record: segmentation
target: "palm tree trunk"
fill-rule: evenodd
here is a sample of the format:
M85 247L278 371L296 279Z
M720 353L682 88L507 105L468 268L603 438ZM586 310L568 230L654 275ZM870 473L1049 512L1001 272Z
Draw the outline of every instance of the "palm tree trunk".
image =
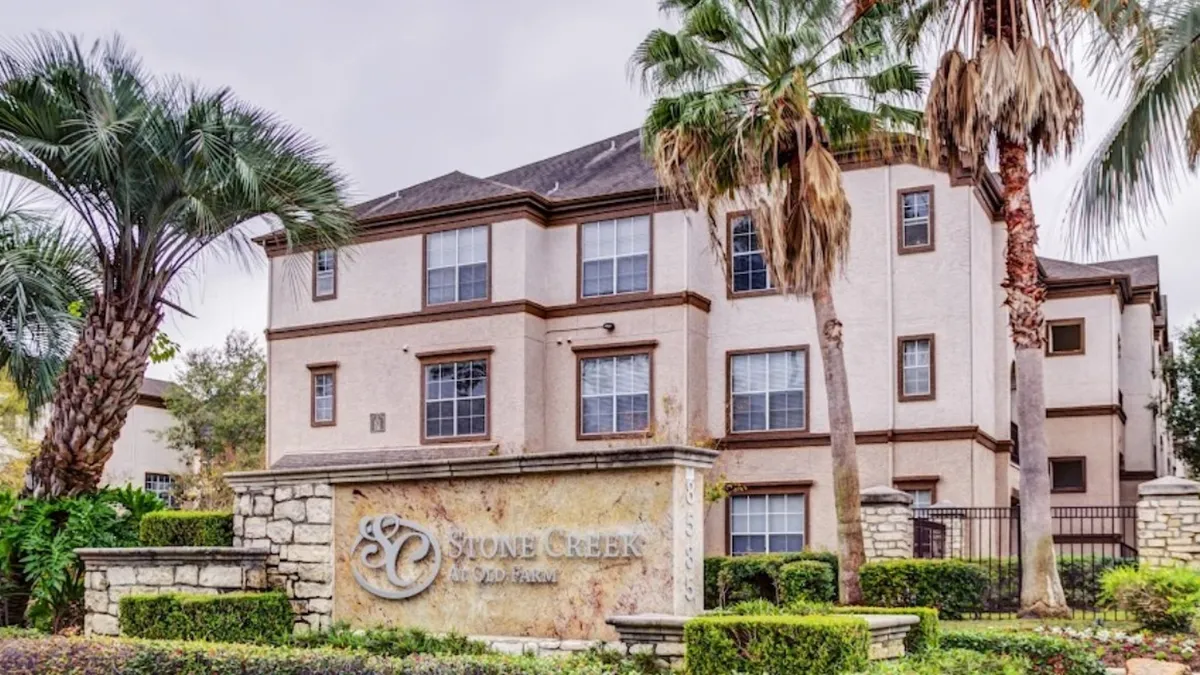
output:
M839 600L843 605L861 605L863 600L859 572L865 560L862 524L860 488L854 429L842 338L842 325L838 318L832 295L827 284L814 291L812 297L825 379L829 416L836 513L838 525L839 573Z
M1002 137L999 142L1000 174L1005 190L1005 220L1007 232L1006 275L1005 287L1015 350L1015 366L1017 378L1016 408L1021 454L1021 478L1020 495L1022 584L1020 615L1024 617L1061 617L1070 615L1057 568L1051 517L1050 486L1044 381L1044 319L1042 307L1046 291L1039 279L1035 249L1038 235L1029 189L1030 178L1027 146Z
M162 317L158 310L126 303L121 306L102 295L97 297L85 320L84 329L58 381L49 422L38 454L31 463L26 477L25 492L26 496L49 497L76 495L96 488L129 412L136 403L153 340Z

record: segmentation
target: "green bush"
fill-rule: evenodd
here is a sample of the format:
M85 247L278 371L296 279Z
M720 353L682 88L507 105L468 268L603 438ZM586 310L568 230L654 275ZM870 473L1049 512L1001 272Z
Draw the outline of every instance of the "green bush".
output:
M642 675L627 662L606 665L586 656L563 659L538 659L530 657L495 655L471 656L416 656L400 659L327 649L298 649L243 645L121 639L90 639L53 637L36 639L20 638L0 642L0 673L7 675L78 675L92 673L131 675Z
M1029 672L1029 660L1019 657L987 654L966 650L947 650L899 660L874 662L865 675L1024 675Z
M121 599L119 624L123 636L154 639L279 644L286 642L293 633L294 615L286 595L278 592L264 593L233 593L218 595L186 595L182 594L130 595Z
M9 495L0 499L0 578L30 593L24 616L30 625L46 630L58 630L81 623L85 575L74 551L79 548L116 548L137 546L139 522L145 514L164 508L162 501L152 494L136 488L103 489L93 494L51 499L14 499Z
M829 552L802 552L800 553L709 557L704 560L705 594L705 607L711 609L750 600L763 599L777 603L781 601L780 571L784 565L801 561L819 561L829 565L836 581L838 566L837 554Z
M1136 559L1096 555L1065 555L1057 557L1057 565L1068 605L1073 608L1090 610L1099 608L1100 588L1100 579L1105 572L1116 567L1136 565ZM988 586L983 595L983 612L1011 612L1019 608L1020 596L1021 571L1017 558L982 558L968 561L984 570L988 577Z
M233 538L233 517L231 513L202 511L160 511L148 515L141 520L139 538L141 545L151 547L225 547L232 546Z
M870 641L870 634L866 622L859 618L822 616L706 616L690 620L684 628L686 645L685 668L688 675L727 675L734 672L743 675L766 675L770 673L810 673L815 675L862 671L867 665Z
M988 577L978 566L958 560L937 560L906 559L865 564L862 568L860 575L865 603L870 606L887 607L932 607L938 609L941 617L948 620L961 619L965 614L981 611L983 607L982 600L988 584Z
M835 613L867 615L887 615L906 614L917 615L919 623L911 628L905 640L906 653L915 655L924 653L938 649L940 642L939 612L936 608L921 607L899 608L857 607L835 607L830 610Z
M837 583L832 567L824 562L812 560L804 560L781 565L779 572L779 598L781 602L833 602L837 600Z
M337 623L330 630L296 635L290 640L293 646L308 648L327 647L337 649L359 651L374 655L401 658L416 654L447 656L452 655L477 655L489 653L489 648L485 643L469 639L456 633L434 635L418 629L392 628L385 627L364 629L354 629L343 623Z
M1028 672L1032 675L1106 675L1107 670L1095 654L1084 645L1061 638L1025 633L1009 632L954 631L942 633L940 649L965 649L982 653L1005 655L1026 658L1030 664Z
M1106 572L1101 581L1101 601L1106 605L1127 611L1145 628L1156 631L1175 632L1192 632L1194 619L1200 611L1200 573L1187 568L1141 568L1119 567Z

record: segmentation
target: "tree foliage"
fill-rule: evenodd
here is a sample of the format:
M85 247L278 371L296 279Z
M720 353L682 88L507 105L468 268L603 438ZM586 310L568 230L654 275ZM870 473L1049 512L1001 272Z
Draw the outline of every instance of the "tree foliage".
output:
M1200 319L1182 331L1177 340L1174 354L1164 359L1163 372L1172 395L1171 400L1160 406L1172 433L1177 457L1186 464L1191 475L1200 474Z
M199 509L230 508L233 495L220 477L226 471L262 468L266 419L266 358L262 346L245 331L235 330L228 335L222 347L193 350L186 354L177 380L164 396L167 407L178 423L163 432L163 437L170 448L182 454L186 464L198 468L195 474L184 474L177 477L177 498L184 507Z
M6 372L0 370L0 492L7 490L15 492L20 490L29 460L37 448L37 442L32 436L26 399Z

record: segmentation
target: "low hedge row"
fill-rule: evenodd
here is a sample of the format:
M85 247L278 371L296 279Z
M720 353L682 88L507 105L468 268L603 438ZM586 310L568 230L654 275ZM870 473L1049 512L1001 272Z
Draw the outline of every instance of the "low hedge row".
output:
M442 656L459 655L479 655L491 652L486 644L455 633L435 635L418 629L381 627L364 629L355 629L344 623L337 623L328 630L309 632L293 636L289 644L297 647L312 648L326 647L343 650L353 650L375 655L401 658L417 654Z
M804 561L814 561L824 563L830 567L834 581L833 588L808 593L815 596L822 594L826 597L812 597L813 601L832 602L837 600L836 584L838 565L837 554L829 552L802 552L802 553L707 557L704 562L705 596L705 607L711 609L752 600L763 599L776 603L784 601L781 577L782 568L789 564Z
M782 565L779 569L779 594L781 602L831 602L837 599L838 591L834 568L825 562L813 560L803 560Z
M686 645L685 668L688 675L764 675L784 673L808 673L816 675L861 671L867 667L870 642L870 635L866 622L860 618L831 616L795 616L785 615L751 616L724 615L702 617L689 621L683 630Z
M903 559L899 560L869 563L862 567L860 575L865 605L881 607L928 607L937 608L941 617L948 620L961 619L966 614L983 610L983 598L988 586L988 575L978 566L958 560Z
M940 645L942 649L964 649L979 652L1028 658L1030 675L1106 675L1107 670L1095 654L1084 645L1056 637L1024 633L965 631L952 631L942 633Z
M436 657L424 656L399 659L325 649L296 649L243 645L121 639L54 638L20 638L0 641L0 673L7 675L83 675L90 674L151 675L633 675L628 666L606 664L597 659L578 657L560 660L497 655Z
M263 593L234 593L218 595L191 595L179 594L131 595L121 598L119 624L122 635L129 637L170 640L201 640L217 642L283 644L289 640L293 632L294 614L287 596L279 592Z
M203 511L174 511L164 510L147 514L141 520L139 528L139 541L142 546L153 547L175 547L184 546L207 547L225 547L232 546L233 538L233 517L232 513Z
M934 608L922 607L892 608L870 607L834 607L829 610L834 613L839 613L865 615L890 615L903 614L916 615L919 620L918 624L911 628L905 639L906 654L923 654L939 648L941 635L938 610Z

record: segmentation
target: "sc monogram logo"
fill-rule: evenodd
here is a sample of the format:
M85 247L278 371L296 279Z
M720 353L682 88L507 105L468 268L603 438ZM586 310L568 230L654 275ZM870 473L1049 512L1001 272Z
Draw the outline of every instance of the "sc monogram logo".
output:
M363 589L381 598L399 600L416 596L428 588L437 577L442 561L440 546L432 533L420 525L391 514L364 516L359 523L358 536L352 549L350 562L354 578ZM389 587L379 587L362 574L366 570L383 570ZM401 560L401 552L408 549ZM415 540L415 544L409 545L411 540Z

